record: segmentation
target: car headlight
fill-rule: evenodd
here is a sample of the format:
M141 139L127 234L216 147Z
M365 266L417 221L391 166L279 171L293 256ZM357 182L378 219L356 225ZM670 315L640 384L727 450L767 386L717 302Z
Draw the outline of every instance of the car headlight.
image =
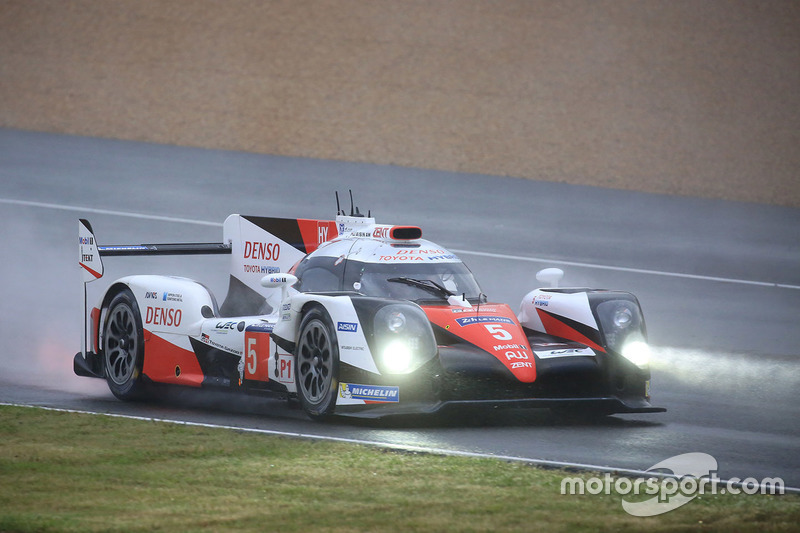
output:
M411 372L436 355L437 349L429 321L423 310L417 306L410 304L393 303L379 308L374 316L373 325L373 347L379 369L383 372L394 374L401 374Z
M398 333L402 332L406 325L406 318L402 311L395 310L388 313L388 315L386 318L386 325L389 330L393 333Z
M619 307L615 312L613 317L613 321L615 325L620 329L624 329L631 325L633 318L633 314L631 310L627 307Z
M624 344L621 351L621 355L642 369L647 368L649 364L651 356L651 351L649 345L642 340L630 340Z
M643 316L637 302L633 299L613 299L598 303L596 310L606 345L608 349L619 354L637 366L644 369L649 365L650 351L647 343Z
M396 340L387 344L383 350L382 357L382 361L387 371L391 373L404 373L408 371L411 365L413 357L412 351L408 344L400 340Z

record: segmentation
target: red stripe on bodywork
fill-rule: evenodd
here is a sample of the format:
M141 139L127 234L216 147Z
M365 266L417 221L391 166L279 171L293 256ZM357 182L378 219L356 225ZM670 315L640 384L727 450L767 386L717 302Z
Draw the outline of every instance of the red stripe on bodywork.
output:
M89 272L91 274L96 278L100 279L103 275L99 273L83 264L84 263L79 263L79 265Z
M581 333L541 309L537 308L536 310L541 320L547 334L562 338L579 342L600 352L605 353L605 349L597 344Z
M145 349L143 373L154 382L185 385L199 387L203 381L203 373L196 356L193 352L177 346L145 329ZM175 374L179 367L179 376Z
M319 245L338 236L337 224L333 221L328 221L301 219L297 219L297 223L306 249L306 253L310 253L316 250Z
M92 342L91 350L95 353L99 353L98 347L99 343L99 327L100 315L101 313L99 308L93 307L90 313L90 317L92 326L91 342Z

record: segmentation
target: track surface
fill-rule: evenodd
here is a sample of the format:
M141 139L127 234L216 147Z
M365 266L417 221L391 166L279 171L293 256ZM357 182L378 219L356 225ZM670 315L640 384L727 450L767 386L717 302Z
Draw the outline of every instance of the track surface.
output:
M0 401L334 436L370 441L643 470L664 459L685 452L706 452L717 458L720 478L782 476L787 486L800 487L800 408L795 398L800 379L800 234L800 210L752 204L652 195L497 177L193 149L0 129L0 207L3 293L0 326ZM170 390L167 399L140 405L117 402L102 381L73 376L71 358L80 347L81 295L75 243L78 216L90 219L101 244L220 240L222 220L231 213L313 218L334 216L333 190L345 192L351 187L362 210L371 209L379 222L420 224L429 239L459 252L491 298L517 307L523 294L534 287L537 269L559 265L567 271L564 285L616 288L634 292L642 302L654 351L652 392L654 403L669 408L666 414L617 416L594 424L571 424L542 411L467 413L457 417L407 419L368 424L347 420L318 425L278 400ZM108 259L105 278L89 287L92 302L103 283L129 273L178 274L202 280L222 299L226 289L227 257L192 258Z

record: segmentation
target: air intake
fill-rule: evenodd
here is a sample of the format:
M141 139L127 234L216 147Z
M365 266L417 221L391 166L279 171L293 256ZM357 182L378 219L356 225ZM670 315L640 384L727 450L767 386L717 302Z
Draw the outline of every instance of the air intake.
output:
M422 238L422 233L421 228L412 226L395 226L391 228L390 235L391 240L416 240Z

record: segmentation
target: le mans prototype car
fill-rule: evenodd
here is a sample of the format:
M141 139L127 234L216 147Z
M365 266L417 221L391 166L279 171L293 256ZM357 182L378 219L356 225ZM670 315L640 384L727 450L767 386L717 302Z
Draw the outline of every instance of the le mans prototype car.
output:
M88 220L79 220L79 258L84 284L103 277L102 257L134 255L195 254L231 254L228 294L220 307L204 284L178 276L134 275L115 280L90 310L84 297L84 329L82 350L73 357L75 374L105 379L114 395L124 401L146 395L150 383L281 395L298 401L309 417L320 419L334 414L373 417L405 413L432 413L449 406L543 407L574 414L648 413L666 410L650 405L648 351L644 318L637 299L629 292L556 287L561 272L554 268L541 271L538 279L551 285L525 294L517 315L507 304L489 303L469 269L455 254L423 238L420 227L378 224L352 207L349 215L339 209L335 221L230 215L224 222L222 243L99 246Z

